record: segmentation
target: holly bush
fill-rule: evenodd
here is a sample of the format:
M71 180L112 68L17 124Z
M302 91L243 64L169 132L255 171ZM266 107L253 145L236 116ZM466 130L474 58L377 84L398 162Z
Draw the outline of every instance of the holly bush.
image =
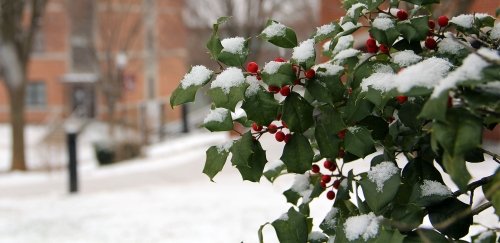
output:
M197 90L210 84L208 95L214 103L203 124L210 131L231 131L237 123L248 129L239 138L229 143L210 147L206 153L206 163L203 171L212 180L228 160L239 170L243 179L258 183L263 176L271 182L285 174L296 174L292 187L283 193L292 207L279 218L261 227L259 238L263 243L262 227L266 225L274 226L279 242L445 242L458 241L468 234L474 215L493 206L497 217L500 212L500 174L494 168L487 177L473 180L466 164L471 163L499 162L499 155L485 149L482 142L483 130L494 128L500 120L500 24L495 24L496 17L485 14L465 14L453 17L441 16L433 19L432 10L440 0L405 0L412 9L399 9L400 0L344 0L346 15L339 20L317 28L310 38L299 43L294 30L274 20L269 20L258 37L278 47L291 49L292 56L287 60L281 57L271 60L262 66L247 59L250 39L239 37L220 39L219 27L230 18L222 17L214 25L207 47L211 56L220 66L220 70L212 70L200 65L192 67L170 98L171 105L175 106L194 101ZM286 143L279 162L268 162L260 140L265 134L273 134L278 142ZM312 200L332 200L332 209L314 228L309 206ZM473 242L496 242L496 229L487 229L471 238ZM370 170L356 173L348 163L369 165ZM476 190L481 190L486 197L472 205ZM367 40L362 48L354 45L355 37ZM317 49L321 48L325 62L318 64ZM427 215L432 227L421 224ZM442 175L449 175L452 181L445 183Z

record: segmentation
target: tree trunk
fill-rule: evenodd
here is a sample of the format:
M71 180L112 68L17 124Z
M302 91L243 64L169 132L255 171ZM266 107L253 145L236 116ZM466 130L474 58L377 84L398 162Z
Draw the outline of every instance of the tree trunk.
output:
M11 171L19 170L24 171L28 169L25 162L24 130L25 120L25 116L24 112L25 104L25 87L21 86L11 90L9 93L10 109L10 120L12 132L12 142L11 149L12 153Z

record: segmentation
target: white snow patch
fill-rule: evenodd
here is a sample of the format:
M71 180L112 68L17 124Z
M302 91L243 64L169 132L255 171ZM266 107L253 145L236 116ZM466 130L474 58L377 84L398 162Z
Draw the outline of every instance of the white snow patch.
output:
M439 53L450 54L455 55L459 53L459 51L463 50L468 43L463 43L465 42L460 41L452 36L451 36L441 40L438 44L438 51Z
M347 22L341 25L341 26L344 31L348 31L358 27L358 25L353 24L355 23L349 22Z
M216 77L216 79L212 82L211 86L212 90L214 88L221 88L225 94L229 94L231 88L234 87L242 85L245 81L245 78L241 69L234 67L229 67Z
M351 133L355 134L356 133L360 130L360 127L354 126L350 126L352 127L348 127L347 130Z
M329 63L323 63L321 64L316 65L312 68L317 71L316 72L317 75L322 77L327 76L334 76L338 74L344 70L345 69L341 66ZM322 70L321 71L317 69L325 69L324 71Z
M337 43L334 48L332 52L335 54L340 52L341 51L351 48L354 42L354 38L353 35L347 35L339 38Z
M500 39L500 22L499 22L495 24L489 35L490 35L490 38L496 40Z
M307 203L311 200L310 196L314 188L314 186L310 184L310 178L308 173L304 174L299 174L295 176L293 186L292 184L291 190L296 192L303 197L303 203Z
M227 109L223 108L216 108L212 110L211 110L209 114L205 117L204 122L205 124L209 122L223 122L226 118L227 117L229 112Z
M223 47L222 51L224 51L235 54L242 54L243 52L244 47L245 39L241 37L234 37L232 38L227 38L222 40L221 43Z
M500 81L493 81L495 82L491 82L477 86L481 89L488 92L493 93L500 94Z
M387 30L394 27L394 25L393 21L389 18L382 17L378 17L374 19L372 23L372 27L382 30Z
M273 22L273 23L265 28L262 33L266 35L267 38L271 38L277 36L281 36L285 35L286 27L286 26L280 23Z
M462 65L449 74L447 77L441 80L434 90L431 97L436 98L444 91L454 87L458 84L463 81L470 80L479 80L482 76L481 71L483 69L491 64L475 53L471 53L464 59ZM493 60L500 60L500 56L498 55L497 51L484 48L478 50L479 54L484 56Z
M492 18L494 17L490 15L485 13L475 13L474 17L475 15L475 19L476 18L481 20L488 17L492 17Z
M181 81L181 85L182 89L185 89L191 86L196 85L202 85L205 81L209 79L213 72L204 66L202 65L197 65L192 67L190 72L184 75L183 79Z
M267 63L266 63L263 69L263 73L264 72L268 74L273 74L277 72L280 67L284 64L285 64L285 62L281 62L271 61Z
M289 217L287 213L285 213L281 215L277 220L286 221L290 218Z
M265 171L269 171L274 170L279 167L285 164L280 160L276 160L266 163L264 170Z
M345 232L347 239L351 241L358 239L361 237L366 241L377 236L379 229L379 223L381 218L376 216L373 212L368 213L370 214L366 214L357 216L349 217L344 224Z
M362 8L366 9L369 7L366 5L361 3L358 3L354 4L347 10L346 15L352 18L356 17L355 16L355 13L357 9Z
M437 85L439 80L444 77L452 66L448 61L440 58L432 57L416 64L408 67L397 74L383 73L373 73L370 77L363 79L361 86L363 91L367 91L369 86L375 89L386 92L395 89L403 93L408 91L415 87L422 87L431 88Z
M375 166L371 167L370 171L367 172L368 178L371 181L377 185L377 190L378 192L382 192L384 185L384 184L388 179L394 175L399 173L399 168L391 162L387 161L388 162L383 162Z
M313 241L317 241L319 240L328 237L325 234L319 231L312 231L308 236L308 240Z
M422 185L420 187L422 196L431 196L435 195L442 196L450 196L452 193L450 189L446 186L444 185L439 182L431 180L424 180Z
M322 45L323 51L329 51L329 47L331 43L331 40L327 41Z
M299 44L299 46L293 48L293 51L292 58L298 61L299 62L304 62L313 57L314 57L315 53L314 44L314 39L309 39L305 41L304 41Z
M325 225L331 229L333 229L336 227L337 221L336 216L338 212L338 209L334 207L332 207L330 211L327 214L324 219L324 221Z
M316 28L316 36L327 35L335 31L336 26L332 24L326 24Z
M413 50L406 50L398 52L392 54L392 61L402 67L406 67L410 65L414 64L418 62L422 59L422 57L416 54L415 54Z
M474 20L474 16L471 14L461 14L461 15L453 17L449 22L453 23L461 27L468 29L468 28L472 28Z
M379 64L374 65L373 70L374 68L374 72L379 73L394 73L394 71L390 65L383 64L377 63Z
M260 88L260 83L258 79L254 76L250 75L246 77L246 81L249 85L245 92L245 97L251 97L257 94L257 93Z
M333 59L335 61L341 61L348 58L356 56L360 53L360 51L356 49L350 48L339 52Z
M228 141L228 142L216 146L218 153L227 152L229 152L229 150L232 146L233 145L233 141Z
M493 232L491 231L484 231L486 232L482 232L478 237L476 240L477 242L481 242L482 241L493 236Z

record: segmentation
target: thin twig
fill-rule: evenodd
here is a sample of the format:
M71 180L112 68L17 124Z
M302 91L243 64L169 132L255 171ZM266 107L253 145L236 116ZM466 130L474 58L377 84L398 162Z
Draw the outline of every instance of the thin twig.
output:
M482 179L473 182L468 185L465 191L458 190L453 193L452 195L453 197L457 197L462 194L466 193L468 191L472 191L476 189L476 188L486 184L492 181L494 177L494 175L490 175L492 176L483 177Z
M500 155L497 154L487 150L483 148L479 148L481 151L482 152L486 154L490 155L495 162L500 163Z

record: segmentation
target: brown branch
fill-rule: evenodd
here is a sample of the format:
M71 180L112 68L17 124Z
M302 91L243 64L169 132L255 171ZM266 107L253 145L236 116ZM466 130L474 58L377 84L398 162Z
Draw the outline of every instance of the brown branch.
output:
M486 184L492 181L495 175L491 175L491 176L484 177L477 181L475 181L469 184L466 189L465 191L458 190L454 192L453 192L452 196L454 197L458 197L458 196L467 192L468 191L472 191L476 189L476 188Z
M483 148L480 148L481 152L482 152L486 154L490 155L495 162L500 163L500 155L497 154L487 150Z
M22 61L27 63L28 58L31 53L34 39L41 26L40 23L43 16L44 12L47 2L47 0L32 0L32 4L30 24L27 30L26 36L24 42L22 54Z

